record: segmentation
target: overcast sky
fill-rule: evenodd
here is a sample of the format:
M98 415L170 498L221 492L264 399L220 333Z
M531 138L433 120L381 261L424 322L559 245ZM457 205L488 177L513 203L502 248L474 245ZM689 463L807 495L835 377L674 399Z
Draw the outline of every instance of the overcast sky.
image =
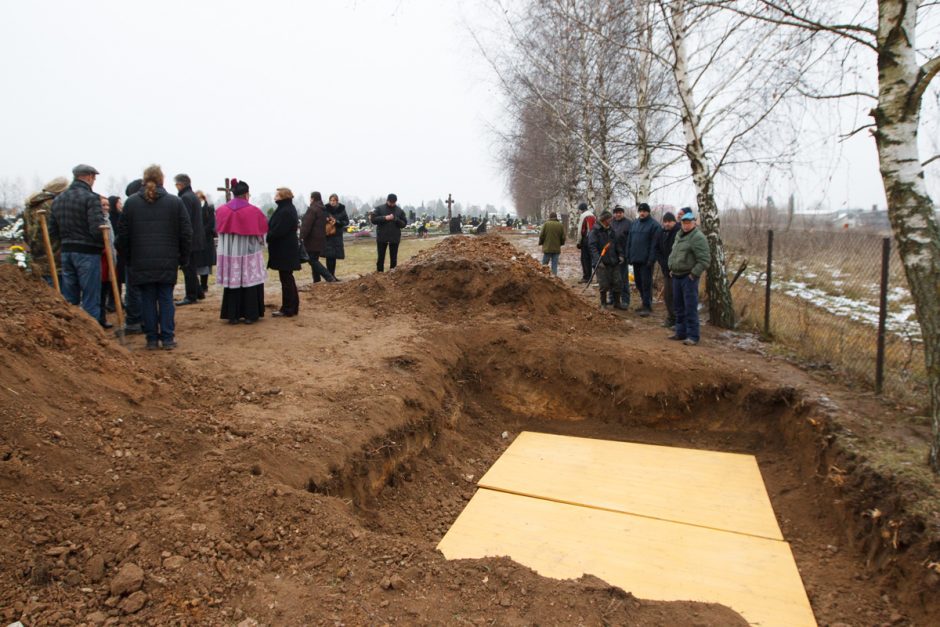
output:
M307 2L281 0L212 2L106 0L6 2L0 28L0 56L4 61L4 93L0 126L0 179L21 177L31 192L34 182L68 174L75 163L88 162L102 171L96 189L102 193L120 192L119 183L137 177L148 163L160 163L167 175L189 172L196 188L213 189L232 176L248 180L256 197L283 184L306 196L313 189L368 199L395 191L404 205L452 195L462 203L511 207L491 128L505 123L495 79L468 37L467 23L485 29L494 15L472 0L338 0ZM779 206L794 188L801 208L820 202L831 207L884 205L873 140L864 133L843 144L833 139L813 142L813 162L773 189ZM762 195L758 188L719 184L719 200L727 207ZM655 200L676 205L693 204L695 196L687 185Z
M3 115L0 124L0 176L47 179L68 173L74 164L85 161L102 171L95 189L106 194L122 177L136 178L148 163L162 164L165 174L190 173L197 188L216 188L227 176L245 179L256 195L285 184L299 194L317 190L370 198L396 192L404 205L452 194L464 203L508 205L505 183L494 158L489 124L500 112L482 60L470 50L459 3L445 0L230 1L225 3L184 1L136 2L126 0L42 1L6 3L0 29L0 58L4 59Z

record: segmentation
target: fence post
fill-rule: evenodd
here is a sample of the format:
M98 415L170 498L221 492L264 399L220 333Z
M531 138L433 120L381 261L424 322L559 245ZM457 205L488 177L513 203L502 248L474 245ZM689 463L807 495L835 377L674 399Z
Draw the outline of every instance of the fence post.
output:
M889 276L890 244L890 237L883 237L881 276L878 331L877 342L875 385L875 391L878 395L882 394L883 389L886 331L887 301L887 296Z
M764 334L767 339L771 337L770 323L772 278L773 249L774 233L773 229L768 229L767 252L766 281L764 320Z

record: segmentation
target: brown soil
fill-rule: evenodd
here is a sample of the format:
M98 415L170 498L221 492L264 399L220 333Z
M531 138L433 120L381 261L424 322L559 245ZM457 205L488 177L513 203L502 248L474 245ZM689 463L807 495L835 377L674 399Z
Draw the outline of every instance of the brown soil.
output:
M827 389L788 365L733 346L741 339L707 331L706 342L692 350L667 344L653 323L598 311L504 239L452 237L389 274L316 287L303 295L301 317L232 328L217 319L218 295L176 313L180 348L172 353L144 351L141 337L130 338L124 349L42 284L0 265L0 530L0 618L32 625L125 624L291 625L310 624L744 624L733 611L713 604L645 602L587 575L578 581L547 580L506 559L447 562L434 547L472 495L477 480L522 429L756 454L784 535L791 544L819 624L927 624L938 621L940 541L936 513L914 513L924 497L897 477L876 473L865 460L863 439L853 429L864 417L900 431L899 420L847 391Z

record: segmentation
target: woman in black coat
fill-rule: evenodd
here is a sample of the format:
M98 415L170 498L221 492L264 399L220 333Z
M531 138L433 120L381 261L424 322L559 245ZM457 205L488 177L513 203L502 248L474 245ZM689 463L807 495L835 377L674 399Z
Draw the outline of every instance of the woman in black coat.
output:
M327 236L323 255L326 259L327 270L335 277L336 273L336 260L345 258L343 235L350 222L345 206L339 202L338 195L334 193L329 196L329 203L324 209L327 215L327 222L334 224L335 230L333 236Z
M201 205L203 225L205 234L206 245L204 249L194 256L200 281L200 287L203 294L208 291L208 280L213 268L216 264L217 258L215 223L215 208L209 201L204 192L200 190L195 193Z
M282 307L271 315L274 317L290 317L298 315L299 305L299 296L293 272L300 269L299 243L297 235L298 215L293 203L293 192L287 188L278 188L275 197L276 209L270 218L267 239L269 250L268 268L278 270L282 289Z

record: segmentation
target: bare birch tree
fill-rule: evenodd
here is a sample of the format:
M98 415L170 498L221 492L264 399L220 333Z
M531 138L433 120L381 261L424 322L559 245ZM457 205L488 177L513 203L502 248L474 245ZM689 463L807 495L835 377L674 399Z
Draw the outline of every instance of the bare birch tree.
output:
M835 7L817 0L752 0L736 3L729 0L710 2L729 12L794 29L807 31L838 39L845 45L871 52L877 74L877 93L869 94L857 89L826 96L832 98L866 98L875 102L870 112L875 142L888 205L888 214L896 244L915 305L922 333L928 378L933 435L928 461L934 472L940 472L940 279L940 232L933 202L927 192L923 165L934 157L922 161L918 144L923 98L931 82L940 72L940 42L934 41L924 48L917 48L918 22L926 11L940 4L930 0L863 0Z

